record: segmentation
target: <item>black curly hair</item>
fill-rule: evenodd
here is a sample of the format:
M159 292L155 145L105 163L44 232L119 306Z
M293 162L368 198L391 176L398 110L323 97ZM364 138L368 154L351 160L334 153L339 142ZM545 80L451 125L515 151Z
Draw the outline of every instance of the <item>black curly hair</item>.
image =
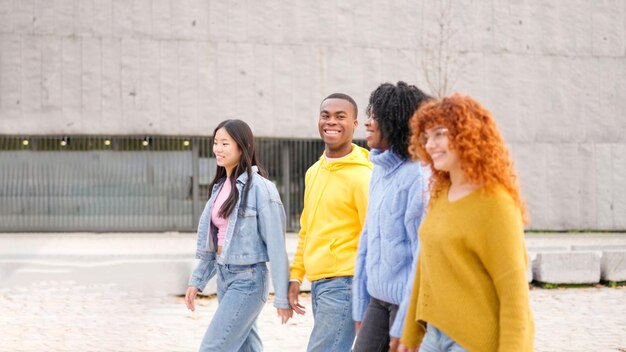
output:
M413 85L409 85L401 80L395 85L388 83L383 83L372 92L369 99L369 103L366 110L368 117L373 117L376 121L380 129L383 138L387 140L390 150L399 155L405 159L409 159L408 145L410 140L410 131L409 122L411 117L422 103L432 98Z

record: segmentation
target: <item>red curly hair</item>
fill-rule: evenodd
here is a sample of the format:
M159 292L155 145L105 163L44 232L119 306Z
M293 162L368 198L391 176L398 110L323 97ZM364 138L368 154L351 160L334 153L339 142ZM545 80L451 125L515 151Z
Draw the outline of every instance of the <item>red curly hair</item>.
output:
M448 172L436 170L430 155L426 152L425 147L420 141L419 136L426 130L439 126L447 128L450 148L457 151L461 162L461 168L465 177L469 182L481 185L488 191L499 185L503 186L509 193L520 210L525 224L528 222L525 205L521 197L516 174L503 139L490 112L479 103L470 97L456 93L443 99L426 102L416 111L410 121L411 133L409 152L413 158L417 158L430 165L432 176L430 182L431 198L436 198L439 194L450 182L450 176Z

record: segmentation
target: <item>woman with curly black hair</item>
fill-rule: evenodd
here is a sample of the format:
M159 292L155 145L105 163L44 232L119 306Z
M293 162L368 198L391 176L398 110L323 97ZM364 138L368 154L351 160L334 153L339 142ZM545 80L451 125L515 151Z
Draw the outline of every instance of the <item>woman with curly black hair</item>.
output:
M428 171L419 164L410 160L408 145L410 138L409 120L423 101L430 98L416 87L401 81L394 85L386 82L371 93L367 110L368 118L365 123L367 143L371 149L370 158L374 166L370 183L368 207L365 223L359 245L353 282L353 317L358 335L355 344L354 351L387 351L391 345L395 348L402 333L410 292L408 282L412 282L418 250L417 232L427 200Z

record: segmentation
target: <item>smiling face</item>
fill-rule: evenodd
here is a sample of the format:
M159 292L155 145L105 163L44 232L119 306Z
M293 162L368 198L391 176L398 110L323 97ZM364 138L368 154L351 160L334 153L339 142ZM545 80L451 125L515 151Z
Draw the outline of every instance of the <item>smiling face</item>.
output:
M216 157L216 161L217 165L225 168L228 176L232 171L240 161L242 152L241 151L237 144L224 128L221 128L216 131L214 138L213 151Z
M349 101L342 99L334 98L330 98L323 101L321 105L318 125L320 135L326 146L326 156L336 158L344 156L350 153L352 149L351 145L354 131L358 124L355 114L355 109Z
M368 147L381 150L387 150L389 146L387 139L383 135L381 130L377 122L372 113L370 115L365 122L366 134L366 138Z
M450 148L448 130L442 126L437 126L426 130L420 138L421 138L426 150L433 162L433 167L437 170L451 173L461 172L461 162L457 151Z

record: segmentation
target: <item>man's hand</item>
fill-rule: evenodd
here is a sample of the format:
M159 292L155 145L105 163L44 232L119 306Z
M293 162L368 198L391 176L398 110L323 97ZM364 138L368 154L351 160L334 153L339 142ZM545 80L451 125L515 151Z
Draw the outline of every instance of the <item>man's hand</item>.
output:
M305 307L300 304L299 303L298 297L300 292L300 283L295 281L291 281L293 282L290 282L288 296L289 303L291 307L296 313L301 315L305 314Z
M293 315L293 310L290 308L284 309L286 308L277 308L277 314L281 319L281 324L285 324Z
M194 310L195 312L195 305L194 301L199 291L199 289L195 287L191 286L190 285L187 289L185 297L185 303L187 308L193 312Z

